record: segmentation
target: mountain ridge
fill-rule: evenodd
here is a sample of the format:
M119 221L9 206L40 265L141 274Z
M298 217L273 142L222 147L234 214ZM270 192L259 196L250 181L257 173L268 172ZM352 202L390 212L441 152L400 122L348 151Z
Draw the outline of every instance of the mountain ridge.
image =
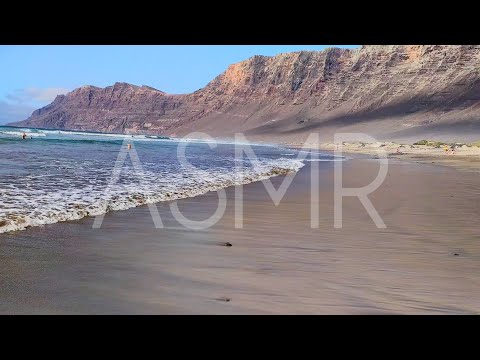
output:
M12 125L128 133L141 133L180 136L196 131L215 136L231 137L236 132L242 132L256 138L290 141L301 141L312 131L320 132L321 137L330 139L336 131L351 132L364 132L383 139L405 138L426 135L463 138L474 137L480 133L480 45L365 45L357 49L328 48L322 51L303 51L267 56L258 55L231 65L201 89L189 94L169 94L145 85L141 86L118 82L105 88L82 86L65 95L60 95L50 104L33 112L30 118Z

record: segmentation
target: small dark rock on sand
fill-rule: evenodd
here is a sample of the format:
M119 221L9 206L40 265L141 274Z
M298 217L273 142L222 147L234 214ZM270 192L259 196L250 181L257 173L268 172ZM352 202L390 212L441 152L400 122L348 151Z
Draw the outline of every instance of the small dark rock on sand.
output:
M219 243L220 247L221 246L231 247L232 245L232 244L228 242L223 242L225 243Z
M221 298L217 298L216 300L224 302L230 302L231 300L230 298L226 297L219 297Z

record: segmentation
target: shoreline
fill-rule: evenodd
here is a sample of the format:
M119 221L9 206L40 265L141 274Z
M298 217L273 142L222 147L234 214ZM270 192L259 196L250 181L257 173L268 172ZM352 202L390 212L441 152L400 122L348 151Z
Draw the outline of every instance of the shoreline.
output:
M452 167L458 170L467 171L480 172L480 141L474 144L459 144L454 151L445 152L444 145L446 145L450 148L455 142L449 144L435 141L425 141L437 145L419 145L403 143L398 143L391 141L380 141L375 143L353 142L343 143L343 153L351 155L357 154L374 157L378 155L378 151L382 149L386 151L389 159L402 160L425 164L431 164ZM333 153L337 146L333 143L325 142L318 144L307 144L287 142L272 138L271 140L262 140L252 141L248 140L248 145L253 146L272 146L290 148L298 150L305 148L313 150L327 151ZM36 128L29 128L35 130L40 130L91 133L106 135L131 136L129 135L151 136L151 134L139 134L112 133L83 130ZM235 139L228 137L217 137L212 140L219 143L235 143ZM183 137L174 137L167 135L154 135L157 136L166 136L168 140L177 141L182 141ZM191 141L205 142L205 139L187 139ZM23 128L16 126L10 126L4 125L5 127L16 128Z
M425 145L415 145L390 142L363 143L358 142L352 143L344 143L342 146L342 154L353 155L362 155L361 158L368 158L377 159L380 151L386 151L388 159L406 161L416 163L450 167L462 171L466 171L480 173L480 147L463 145L452 151L450 147L447 153L443 146L437 147ZM310 144L304 147L314 150L327 151L333 154L337 148L335 144L331 143L321 143L319 144ZM302 149L303 145L294 143L288 145L297 150Z
M436 148L431 146L403 144L391 142L363 143L358 142L356 143L344 143L342 147L342 155L350 156L355 159L378 159L378 154L379 150L383 150L387 152L388 159L404 161L415 163L449 167L457 170L480 173L480 148L463 146L457 149L455 153L451 152L447 153L441 148ZM150 204L159 204L163 202L168 203L182 199L200 196L209 192L215 192L221 189L226 189L240 184L245 185L254 182L261 182L262 180L284 175L295 171L291 169L277 168L273 168L269 173L260 175L255 179L248 179L227 185L215 186L211 189L193 195L183 195L159 201L142 203L123 209L113 210L116 211L127 211L133 208ZM249 141L249 145L256 146L273 146L298 150L306 149L310 150L323 151L330 155L334 155L336 147L334 143L307 144L306 146L302 144L274 142L254 143ZM112 211L102 213L84 215L65 220L47 222L10 230L0 231L0 235L22 231L34 227L39 227L47 225L81 220L84 218L91 218L101 214L104 215ZM225 141L225 139L220 139L220 141ZM400 150L400 155L396 152ZM201 138L196 140L203 141ZM297 172L302 168L300 167Z
M147 194L133 190L134 196L128 194L119 197L118 201L113 201L109 204L105 204L105 198L98 197L91 201L87 201L76 204L72 200L73 206L61 203L59 207L47 212L26 211L8 212L3 213L0 208L0 234L23 230L30 227L35 227L67 221L77 220L86 217L93 217L117 210L125 210L145 204L151 204L198 196L207 192L220 190L232 186L259 181L298 170L304 164L294 159L281 159L278 155L276 160L267 161L252 169L244 168L240 173L229 171L214 177L208 177L203 182L195 176L189 176L200 184L198 186L174 187L167 189L157 189L151 182L149 186L154 192ZM102 135L102 141L106 141L106 136L130 136L126 134L82 132L82 135ZM254 144L249 145L257 147L274 147L280 149L276 144ZM189 142L201 144L205 143L206 139L183 139ZM47 130L55 132L70 133L79 135L76 130ZM174 147L182 143L182 138L170 138ZM47 131L46 129L24 128L24 130L35 131ZM216 139L219 144L231 144L225 140ZM83 136L75 136L81 140ZM163 139L158 139L163 145ZM26 209L28 204L23 204ZM54 137L54 141L59 140Z
M155 229L147 206L107 213L101 229L92 229L93 217L0 235L0 313L73 314L350 314L480 314L480 271L477 216L477 176L452 169L405 162L392 162L386 182L369 197L388 227L378 230L357 198L344 198L344 226L340 229L333 228L333 162L321 162L319 169L319 228L310 228L310 162L295 174L272 177L271 181L277 189L285 177L294 176L293 181L280 205L276 206L261 181L244 185L244 228L235 229L235 187L226 188L227 206L225 214L213 227L199 231L183 227L172 216L169 203L156 204L165 228ZM344 163L344 187L361 187L372 181L378 170L378 163L356 158ZM210 193L177 201L179 208L187 218L200 221L212 215L218 205L218 194Z
M162 203L169 203L184 199L193 198L213 192L217 192L231 187L242 186L280 176L298 172L306 164L304 164L295 169L276 166L265 173L257 174L253 179L251 174L243 174L243 178L232 180L228 183L218 184L213 184L206 188L190 194L182 193L175 193L172 195L167 195L163 200L147 201L141 201L128 207L117 209L110 209L106 211L99 211L95 213L90 213L87 211L84 213L77 213L70 215L70 218L65 220L49 219L45 222L41 223L35 223L32 225L21 225L17 224L11 225L11 227L15 226L16 228L9 229L9 223L5 220L0 220L0 236L3 234L13 233L27 230L27 229L62 223L67 223L73 221L78 221L87 218L94 218L100 215L104 216L113 211L125 211L142 206L155 205ZM26 224L23 222L19 224Z

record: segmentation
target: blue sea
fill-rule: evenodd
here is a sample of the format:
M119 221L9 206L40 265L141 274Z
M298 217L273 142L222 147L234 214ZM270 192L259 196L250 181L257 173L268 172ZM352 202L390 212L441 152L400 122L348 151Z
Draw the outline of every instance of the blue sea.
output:
M298 171L312 157L309 153L305 161L297 160L298 151L273 145L249 144L258 159L251 161L245 156L241 172L236 170L235 147L247 147L243 144L139 135L126 135L86 132L4 127L0 127L0 233L24 229L28 227L78 219L88 216L94 216L114 210L123 210L145 204L196 196L226 187L260 180L283 173ZM125 161L119 163L120 167L118 180L112 177L120 153L125 153L129 143L132 147L127 153ZM314 158L323 161L333 160L332 155L316 154ZM178 155L179 147L185 149L185 163ZM137 155L140 166L135 166L130 154ZM22 140L23 132L28 136Z

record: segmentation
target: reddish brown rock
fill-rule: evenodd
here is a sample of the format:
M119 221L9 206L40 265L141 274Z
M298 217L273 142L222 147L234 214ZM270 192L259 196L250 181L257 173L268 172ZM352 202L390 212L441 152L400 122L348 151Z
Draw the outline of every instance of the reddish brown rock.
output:
M308 51L281 54L273 57L257 56L233 65L202 89L188 95L171 95L149 87L119 83L103 89L91 86L84 86L56 99L53 103L34 112L30 118L14 125L50 128L173 135L184 135L192 131L202 131L214 136L231 136L236 132L245 132L253 137L269 139L273 137L290 141L302 140L310 131L317 131L325 138L330 138L335 131L361 131L382 138L418 137L422 134L443 136L452 134L458 138L478 137L480 133L480 83L479 78L480 46L474 45L449 46L443 45L408 45L372 46L352 50L332 48L320 52Z

